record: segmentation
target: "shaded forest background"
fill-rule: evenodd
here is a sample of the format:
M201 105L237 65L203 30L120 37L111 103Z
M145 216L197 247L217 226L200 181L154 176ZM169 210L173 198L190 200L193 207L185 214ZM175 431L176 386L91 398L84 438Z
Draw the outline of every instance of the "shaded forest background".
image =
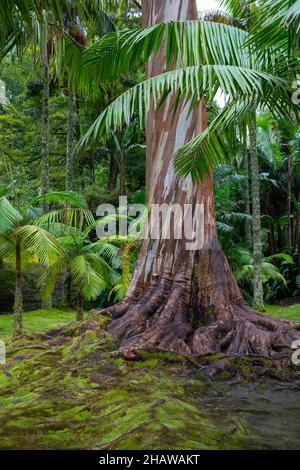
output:
M34 197L45 192L43 176L43 161L45 150L45 87L49 86L49 99L47 109L49 126L48 191L73 191L84 196L88 208L95 214L98 204L111 203L117 206L119 195L127 195L129 202L145 202L145 163L146 159L145 136L134 118L130 126L83 148L76 145L102 111L119 95L144 77L143 67L113 82L94 85L99 88L94 96L81 94L73 89L68 72L68 57L64 56L58 40L60 34L48 25L46 52L49 67L45 65L40 36L37 42L30 37L20 55L18 48L13 49L1 62L1 79L4 84L0 109L0 185L9 189L8 197L17 207L26 204ZM262 270L265 302L272 303L300 296L300 137L296 126L288 129L264 112L258 112L256 118L256 132L260 190L261 232L263 251ZM253 304L253 256L251 232L253 201L251 190L252 177L250 160L253 149L247 138L232 146L231 159L218 167L214 173L216 207L220 242L235 276L247 301ZM68 34L79 47L89 45L108 32L142 25L140 9L132 3L129 8L122 1L120 6L92 18L79 17L74 12L74 22L68 26ZM14 303L15 275L14 267L2 259L0 275L0 311L11 311ZM41 267L35 264L26 268L24 287L24 304L27 309L40 306L42 302L38 283ZM76 305L76 293L66 287L66 279L59 279L52 301L54 306ZM86 305L100 307L116 300L110 289L102 289L94 302ZM208 109L209 122L216 116L220 103L215 101ZM136 245L126 267L132 273L138 249ZM121 260L117 271L122 274L122 247L118 255ZM91 240L95 240L95 233L91 233Z

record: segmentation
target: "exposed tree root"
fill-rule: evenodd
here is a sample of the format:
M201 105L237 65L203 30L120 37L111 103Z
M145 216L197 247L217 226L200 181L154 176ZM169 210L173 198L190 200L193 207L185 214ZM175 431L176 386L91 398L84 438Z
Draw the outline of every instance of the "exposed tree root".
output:
M288 321L280 321L273 319L266 315L252 311L244 301L239 299L226 305L214 306L214 311L210 318L209 312L202 316L202 320L197 325L193 324L193 312L186 305L186 288L184 284L169 281L165 277L156 283L137 299L128 299L106 310L112 314L113 320L109 327L110 333L116 338L120 339L120 349L130 351L141 348L163 350L181 354L185 356L194 355L199 357L218 353L230 355L256 355L275 359L291 357L291 347L293 342L300 339L300 324Z

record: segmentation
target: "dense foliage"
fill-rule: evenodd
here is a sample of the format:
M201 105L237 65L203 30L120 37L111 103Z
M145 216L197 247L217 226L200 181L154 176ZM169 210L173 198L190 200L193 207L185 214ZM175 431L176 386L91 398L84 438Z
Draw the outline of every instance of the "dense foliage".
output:
M60 275L66 291L65 302L73 304L78 296L79 319L83 298L100 306L125 296L139 245L131 240L111 240L101 244L96 237L96 207L103 202L118 205L118 197L127 195L130 202L145 202L145 135L143 125L151 94L157 103L171 91L177 92L177 101L188 92L195 107L204 94L208 102L209 129L179 151L175 157L175 167L182 177L191 172L195 181L202 177L210 166L214 167L216 209L220 241L236 278L247 301L253 303L253 283L258 261L261 270L265 301L272 301L300 295L300 140L297 105L292 100L292 87L299 63L299 2L275 1L243 2L223 1L229 14L211 15L202 22L191 22L184 26L170 24L142 30L139 2L101 2L101 8L95 8L95 2L61 2L61 12L55 9L56 2L41 2L45 10L36 10L35 2L9 2L11 8L0 10L2 44L0 114L0 183L2 190L0 201L0 251L2 271L10 274L16 270L15 249L27 250L26 263L19 262L19 270L24 271L31 264L41 264L43 284L37 282L37 290L47 291L46 298L55 291L55 283ZM144 66L153 51L157 50L163 37L167 38L166 44L168 64L178 61L180 68L145 81ZM4 277L0 287L0 297L12 289L12 275ZM252 236L259 234L262 245L261 257L253 249ZM226 96L225 106L216 98L221 89ZM253 172L255 157L258 163L258 176ZM15 250L7 248L10 241Z

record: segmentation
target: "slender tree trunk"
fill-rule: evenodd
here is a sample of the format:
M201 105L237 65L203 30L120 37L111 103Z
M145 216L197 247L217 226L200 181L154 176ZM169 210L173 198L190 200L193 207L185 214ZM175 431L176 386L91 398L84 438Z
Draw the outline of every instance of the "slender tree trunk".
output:
M126 194L126 184L125 167L125 163L124 156L123 152L121 152L118 157L119 163L119 171L120 189L120 196L125 196Z
M67 141L66 164L66 180L65 187L66 191L73 191L73 177L74 171L73 164L75 144L75 115L74 96L71 85L69 89L68 104L68 111L67 134Z
M15 291L14 312L14 316L13 335L14 337L22 334L23 330L23 298L22 289L21 266L21 247L20 242L21 241L17 240L16 245L16 280Z
M79 292L78 295L77 302L76 319L78 321L82 321L84 317L83 312L83 297L81 292Z
M47 299L42 301L42 308L45 309L51 309L52 307L52 296L51 296Z
M243 133L243 143L244 147L243 156L244 166L245 188L245 200L244 198L245 204L245 212L249 217L251 216L250 205L250 199L249 176L249 164L248 160L247 141L247 128L248 127L244 126ZM245 239L249 249L252 245L252 225L250 220L247 220L245 226Z
M44 74L43 97L43 116L42 139L42 147L41 170L41 194L45 194L49 193L49 137L50 133L49 128L49 92L50 74L49 65L45 63L44 68ZM44 208L47 209L47 207Z
M287 176L288 180L287 185L287 233L288 249L288 253L291 254L292 252L292 227L291 214L292 192L292 157L289 146L288 149L288 153L287 157L288 165L288 171Z
M300 271L300 189L298 192L297 199L298 203L297 212L297 225L296 232L297 242L298 260L298 267Z
M175 151L207 126L204 99L195 113L189 113L189 106L184 106L184 99L179 104L175 117L173 109L173 97L169 96L156 111L152 103L147 120L147 202L153 210L153 204L177 205L183 211L186 205L193 212L194 220L201 220L203 227L197 240L201 244L195 247L187 246L192 238L183 230L181 237L174 234L182 229L182 219L174 217L170 237L163 236L167 221L162 217L163 225L156 239L150 236L151 227L147 225L147 235L144 239L130 288L124 301L108 309L114 319L110 326L111 333L121 339L121 348L152 347L187 354L205 355L220 352L231 354L257 354L270 355L274 353L279 341L276 330L281 328L280 342L290 346L292 339L300 337L295 333L291 333L288 326L261 314L251 311L242 296L218 241L214 202L212 174L196 186L189 177L181 181L173 170L173 156ZM145 25L168 21L198 19L196 0L144 0L143 5L143 16ZM148 77L165 71L165 50L162 46L157 55L149 61L147 68ZM204 210L198 218L197 207Z
M66 291L66 296L65 300L66 304L69 308L72 306L71 298L72 284L72 279L69 273L67 271L65 274L65 280L66 288L65 293Z
M112 150L110 154L109 167L109 176L108 187L109 191L114 191L116 187L117 175L117 170L118 172L115 155L114 154Z
M262 276L262 252L261 229L260 193L259 173L259 169L257 155L257 142L256 117L255 115L251 117L250 130L251 163L252 177L252 203L253 249L254 278L253 281L254 307L261 309L264 309Z
M278 251L281 252L283 251L283 237L282 228L279 222L278 224L277 230L278 240Z
M269 237L269 249L270 255L272 255L276 253L275 244L274 227L272 224L270 227L269 225L268 239Z

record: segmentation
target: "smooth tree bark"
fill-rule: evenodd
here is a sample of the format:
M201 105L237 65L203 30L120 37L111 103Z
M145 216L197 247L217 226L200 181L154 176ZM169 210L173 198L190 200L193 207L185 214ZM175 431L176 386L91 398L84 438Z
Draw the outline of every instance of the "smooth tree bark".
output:
M256 118L255 113L250 119L250 138L251 160L252 190L252 221L253 243L253 266L254 270L253 287L253 299L254 307L261 309L265 308L264 307L262 273L262 251L261 228L260 192L259 173L259 168L257 154L257 139Z
M13 336L15 337L23 333L23 301L22 286L21 263L21 245L19 240L17 238L16 243L16 277L15 290L14 313Z
M292 329L293 323L276 321L262 314L251 311L242 296L218 241L214 202L212 174L195 186L190 177L182 180L175 174L172 162L174 152L186 142L205 129L207 125L205 104L203 99L200 108L191 113L182 100L174 117L173 97L169 96L157 110L152 106L148 115L146 132L147 136L147 203L152 204L178 205L182 209L188 204L196 217L197 204L205 209L201 221L203 225L201 244L195 249L187 249L191 237L183 231L183 237L173 236L180 231L182 223L174 217L172 235L168 240L160 231L156 239L148 235L144 239L130 288L124 301L107 309L114 316L109 331L120 340L120 347L124 352L141 347L161 349L187 355L205 355L220 352L231 354L255 354L269 356L275 355L280 347L290 347L293 340L299 338L299 333ZM151 25L155 23L198 18L196 0L144 0L143 5L144 25ZM157 55L150 60L147 67L148 78L165 71L165 50L162 46Z

